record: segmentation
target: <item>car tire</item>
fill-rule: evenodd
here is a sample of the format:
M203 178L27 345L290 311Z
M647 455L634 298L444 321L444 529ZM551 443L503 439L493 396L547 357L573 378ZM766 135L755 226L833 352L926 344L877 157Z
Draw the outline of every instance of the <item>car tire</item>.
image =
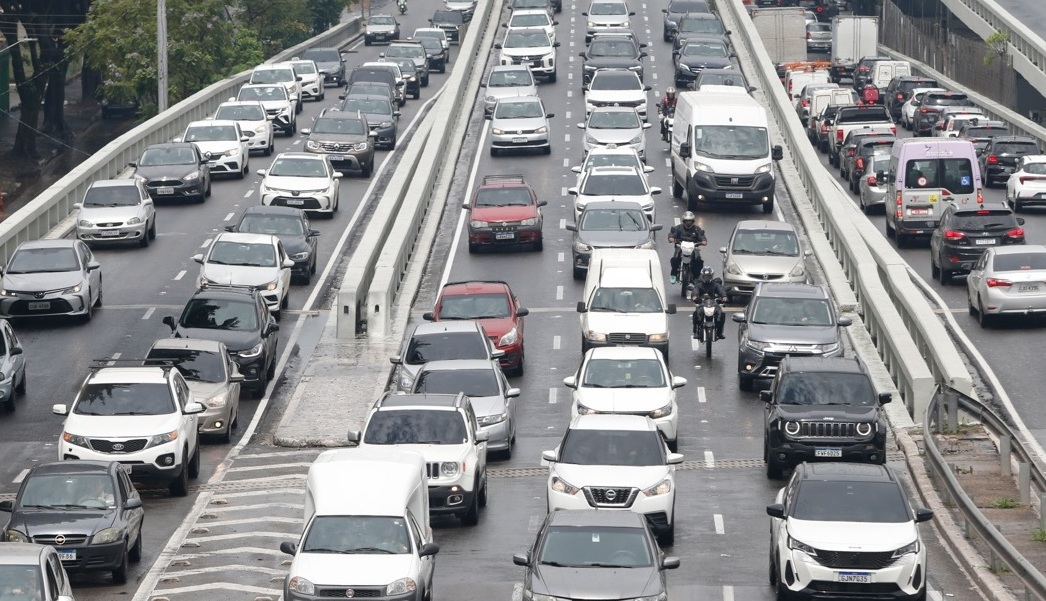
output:
M657 540L661 547L670 547L674 545L675 531L675 523L673 522L666 531L657 536Z
M979 303L977 310L978 318L978 322L979 326L983 329L987 329L994 321L994 317L986 313L984 309L982 304Z
M954 271L945 269L942 263L938 269L938 274L940 283L944 286L948 286L952 281Z
M489 151L491 157L497 157L499 152L498 149L492 146Z
M768 561L768 582L770 586L776 587L778 580L776 560L772 553L770 553Z
M209 177L203 197L200 202L203 202L207 198L211 197L212 191L211 182ZM270 150L271 148L271 141L270 143Z
M361 178L370 178L372 171L372 165L365 163L361 165Z
M155 217L152 224L148 230L147 235L150 240L155 240L157 232L156 229Z
M264 397L266 390L268 382L268 378L263 374L259 379L259 380L251 390L251 394L253 398L258 399Z
M190 459L187 468L188 477L192 479L198 478L200 473L200 451L199 444L197 444L197 448Z
M479 519L478 494L472 496L472 500L467 509L460 515L460 519L463 525L468 526L477 526Z
M678 181L675 176L673 168L672 183L672 194L673 198L679 199L683 197L684 192L684 188Z
M150 240L147 229L143 234L142 238L139 241L139 246L142 248L147 248L150 244Z
M669 451L674 453L678 451L678 438L671 440L666 440L666 446L668 447Z
M90 289L88 292L88 300L87 307L85 312L82 316L82 320L86 323L90 322L93 316L93 309L96 303L90 302Z
M1012 209L1014 213L1021 213L1024 211L1024 207L1019 198L1014 198L1012 202Z
M94 303L94 307L98 308L103 306L103 296L104 288L102 284L102 280L100 277L99 282L98 296Z
M479 490L477 495L478 499L477 503L480 508L484 508L488 505L487 483L487 479L485 474L484 476L482 486Z
M555 83L557 80L557 75L556 71L553 71L548 77L548 82L551 83Z
M479 248L478 246L471 243L469 243L468 246L468 251L470 254L474 254L479 252Z
M284 296L282 300L281 299L280 308L283 309L287 309L289 305L289 290Z
M268 146L263 150L263 156L271 156L274 150L274 142L273 138L270 138Z
M128 555L131 562L137 563L141 561L142 557L142 533L140 528L139 533L133 546L129 550Z
M241 180L245 178L247 174L249 167L248 162L244 161L243 165L237 174L235 178Z
M272 360L269 364L266 371L266 377L269 382L275 377L276 369L276 360L274 356Z
M169 492L171 496L180 497L184 497L188 495L188 468L185 464L177 477L169 483Z
M937 266L935 262L931 258L931 279L939 279L940 275L940 270Z
M13 413L16 409L15 395L12 393L11 397L4 402L4 407L5 411L9 413Z
M572 275L574 280L584 280L586 275L585 270L580 269L574 266Z
M316 102L321 102L325 101L325 92L322 86L321 85L321 90L319 95L316 100L318 101Z
M218 437L219 442L226 444L230 444L232 437L233 426L234 420L235 415L231 415L229 420L224 431Z
M121 564L116 568L111 571L112 579L114 584L121 585L126 584L128 573L128 553L126 548L125 548L122 555Z
M27 391L27 375L23 364L22 377L18 384L15 387L15 392L19 395L24 396Z
M533 250L537 252L541 252L543 249L543 241L544 240L540 239L534 243L533 246Z
M772 460L768 454L765 464L766 478L773 480L778 480L782 478L783 472L783 468Z

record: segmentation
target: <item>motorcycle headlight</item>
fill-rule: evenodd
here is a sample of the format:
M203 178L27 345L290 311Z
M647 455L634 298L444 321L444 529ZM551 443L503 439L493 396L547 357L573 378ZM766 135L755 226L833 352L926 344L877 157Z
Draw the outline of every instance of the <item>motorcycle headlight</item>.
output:
M768 173L771 171L772 165L769 163L761 166L757 168L754 172L755 174Z
M789 549L800 551L810 556L815 557L818 555L816 549L790 536L789 535L787 542Z
M176 430L165 433L155 435L150 438L145 448L149 448L157 446L176 440L178 437L178 431Z
M413 578L405 577L393 582L387 586L386 596L394 596L403 595L415 592L417 585Z
M310 251L307 250L302 252L293 254L290 255L290 258L295 261L303 261L308 259L310 255Z
M596 332L590 330L585 333L586 339L596 342L606 342L606 333Z
M127 224L130 225L134 225L141 224L143 220L139 217L133 217L129 219L128 218Z
M635 247L637 249L651 249L655 248L654 240L648 238L648 240L640 244Z
M257 357L261 355L263 350L264 343L260 342L248 350L240 351L236 354L242 358L247 359Z
M800 263L793 267L789 274L790 277L802 277L805 273L804 264Z
M315 585L308 580L299 576L294 576L288 582L288 588L293 591L302 594L311 596L315 595Z
M648 337L648 342L653 343L662 343L668 341L668 332L664 333L660 333L650 334Z
M672 414L673 410L672 404L669 403L661 407L650 412L649 415L650 418L655 419L659 418L666 417Z
M801 429L801 426L799 422L791 421L787 421L783 423L783 429L785 433L791 436L795 436L799 434Z
M730 261L724 269L724 272L733 275L742 275L744 273L736 262Z
M488 222L484 221L476 220L470 220L469 224L471 228L478 229L488 228Z
M553 476L551 482L551 488L553 491L571 495L577 494L580 490L578 487L574 486L561 478L557 476Z
M321 147L321 145L315 141L309 140L306 143L306 148L312 150L319 150Z
M19 531L13 529L9 529L5 531L5 538L8 542L23 543L29 543L30 541L27 536Z
M898 558L907 554L917 554L920 550L920 541L917 539L912 542L904 546L899 548L892 553L892 558Z
M93 228L94 226L95 225L91 222L87 220L79 220L77 224L79 227L88 228Z
M460 470L460 466L458 462L449 461L445 461L440 463L440 475L449 478L457 476Z
M752 350L762 353L766 349L770 346L770 343L749 339L745 340L745 345Z
M61 291L61 294L75 294L79 293L82 289L82 284L78 284L67 288Z
M227 398L224 393L212 397L206 400L204 403L205 406L212 409L219 409L225 407L227 403Z
M200 178L200 173L197 171L193 171L193 172L186 174L182 179L186 181L193 181Z
M503 346L515 344L518 340L518 332L517 328L513 327L501 337L496 346Z
M694 165L695 170L704 172L709 173L715 173L712 167L706 164L699 162L695 162Z
M667 478L653 486L643 490L643 493L648 496L657 496L669 493L672 489L672 483L671 479Z
M488 426L503 422L507 420L508 415L507 411L502 413L482 416L477 417L478 424L481 426Z
M122 533L120 529L110 527L112 528L106 528L93 535L91 539L91 543L96 545L112 543L118 540L122 537Z
M492 134L495 135L503 135L505 131L499 128L492 128Z
M359 152L366 151L368 147L368 143L366 142L361 142L359 143L358 143L353 146L353 150Z
M535 216L535 218L529 218L521 220L520 223L521 226L534 226L538 224L538 220Z
M83 436L74 434L67 432L63 432L62 436L64 441L72 445L86 448L90 448L87 438Z

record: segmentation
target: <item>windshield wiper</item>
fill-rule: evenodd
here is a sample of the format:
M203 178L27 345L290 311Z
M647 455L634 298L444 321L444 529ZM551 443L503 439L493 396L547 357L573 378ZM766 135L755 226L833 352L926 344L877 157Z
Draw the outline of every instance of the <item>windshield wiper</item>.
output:
M39 504L25 504L20 506L21 508L48 509L53 509L58 508L53 505Z
M633 568L638 566L623 565L607 563L597 562L583 564L587 567L615 568Z
M344 554L351 553L351 551L338 549L320 548L310 548L306 549L303 549L302 552L321 553L329 553Z
M553 561L541 561L539 565L546 565L554 567L582 567L575 564L567 564L559 562Z
M609 312L613 312L622 313L627 312L623 310L606 307L590 307L589 309L590 311Z
M366 547L364 548L357 548L346 550L345 549L344 553L354 554L361 553L372 553L391 554L395 554L395 552L390 550L372 547Z

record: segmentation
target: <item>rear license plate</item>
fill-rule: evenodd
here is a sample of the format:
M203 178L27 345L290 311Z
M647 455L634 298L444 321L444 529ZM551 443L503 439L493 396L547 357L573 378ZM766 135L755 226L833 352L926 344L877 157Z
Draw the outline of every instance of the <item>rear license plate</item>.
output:
M1017 291L1022 293L1027 292L1038 292L1040 288L1037 283L1029 283L1025 284L1017 284Z
M343 161L347 160L346 159L344 155L330 155L329 159L332 161L336 161L338 162Z
M848 583L871 584L871 572L836 572L836 582Z
M49 301L42 302L28 302L28 309L31 311L50 310L51 306Z
M173 187L161 187L157 189L157 195L171 195L175 193Z
M522 144L527 142L528 141L526 137L514 137L513 139L513 143L518 144Z
M500 232L495 234L495 240L511 240L515 238L515 234L511 232Z
M290 199L286 201L286 204L290 206L301 206L305 203L304 202L303 200L295 199Z
M119 235L119 230L101 230L99 233L100 236L105 237L115 237Z
M909 215L914 216L925 216L930 214L932 211L928 208L911 208L908 212Z
M997 240L993 238L979 238L975 240L975 245L993 245L997 244Z
M70 550L66 551L62 550L57 550L57 554L61 562L62 561L76 561L76 550Z
M743 199L744 197L743 193L731 192L729 193L725 193L725 198L730 199Z
M840 448L815 448L815 457L824 458L842 458L842 453Z

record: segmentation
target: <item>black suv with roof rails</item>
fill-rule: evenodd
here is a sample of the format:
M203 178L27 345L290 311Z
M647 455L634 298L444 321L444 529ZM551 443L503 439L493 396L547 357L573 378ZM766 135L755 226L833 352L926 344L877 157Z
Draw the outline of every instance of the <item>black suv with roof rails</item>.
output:
M979 156L980 167L985 186L990 187L995 183L1001 183L1005 185L1010 176L1016 169L1018 161L1022 156L1042 154L1035 138L1028 136L997 135L991 138Z
M889 83L886 89L884 103L895 121L900 121L902 105L910 99L912 90L916 88L935 88L940 87L936 79L919 76L899 76L892 79Z
M1012 210L1004 204L967 206L948 203L943 212L938 227L931 233L930 246L931 276L946 285L951 282L953 275L968 274L987 247L1025 243L1024 219L1015 216Z

